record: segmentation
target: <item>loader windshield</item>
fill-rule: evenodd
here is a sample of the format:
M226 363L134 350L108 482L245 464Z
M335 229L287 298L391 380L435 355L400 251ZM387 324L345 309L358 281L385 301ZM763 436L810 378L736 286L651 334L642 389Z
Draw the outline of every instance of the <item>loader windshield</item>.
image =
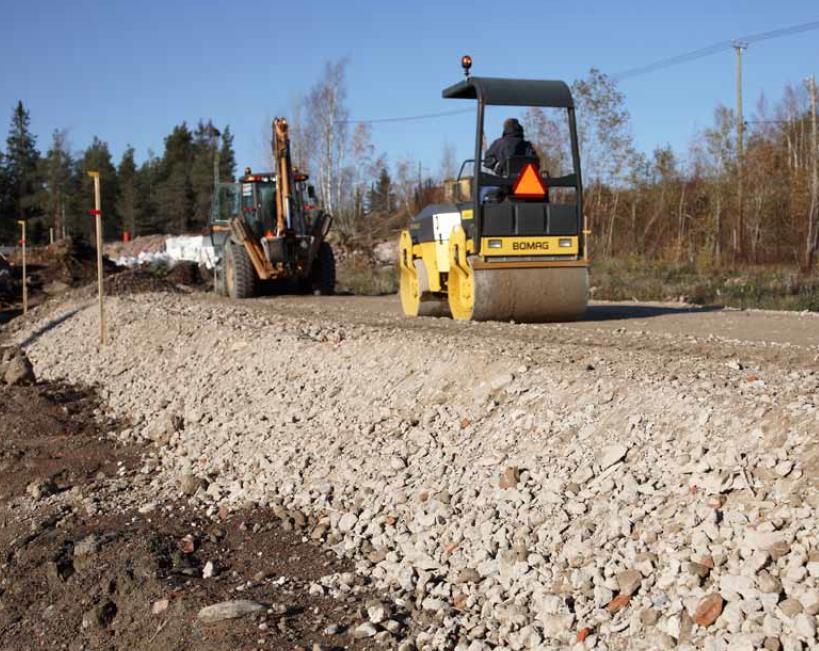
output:
M259 183L257 186L258 204L262 220L266 222L275 223L275 184L271 183Z
M275 209L275 182L243 182L241 186L241 203L242 213L248 225L261 235L264 231L275 227L276 220Z

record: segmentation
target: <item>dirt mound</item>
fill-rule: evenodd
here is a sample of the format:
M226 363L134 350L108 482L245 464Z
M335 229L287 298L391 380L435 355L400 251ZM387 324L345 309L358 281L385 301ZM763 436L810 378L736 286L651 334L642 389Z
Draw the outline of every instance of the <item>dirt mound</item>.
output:
M174 283L146 269L137 268L120 272L105 279L104 288L106 295L127 295L158 292L175 293L180 292Z
M97 256L96 249L80 238L66 238L48 246L31 248L27 252L27 261L30 266L30 285L36 287L59 281L71 286L80 286L97 278ZM104 273L114 273L119 270L118 266L106 257L103 257ZM16 265L21 265L21 256L18 250L10 260Z
M136 237L128 242L110 242L104 245L104 253L112 258L125 257L135 257L144 252L151 253L159 252L164 250L166 239L170 236L163 234L155 234Z
M191 287L199 287L205 285L206 281L201 272L199 265L193 262L185 261L179 261L170 269L165 277L167 281L176 285L183 285Z

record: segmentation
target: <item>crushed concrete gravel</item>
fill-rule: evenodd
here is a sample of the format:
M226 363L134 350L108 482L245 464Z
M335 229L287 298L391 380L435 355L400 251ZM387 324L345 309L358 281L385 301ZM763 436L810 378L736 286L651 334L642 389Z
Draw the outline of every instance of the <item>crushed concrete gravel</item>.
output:
M150 489L133 497L147 504L178 498L180 481L191 487L190 504L208 516L254 504L317 523L307 535L356 560L356 571L390 593L395 607L412 611L418 632L411 641L389 638L388 615L376 610L362 635L379 634L398 648L461 649L650 649L680 647L710 649L816 649L819 584L819 361L815 348L727 345L716 338L671 338L662 334L497 324L455 324L438 320L348 319L341 312L276 308L276 303L232 303L185 295L151 294L109 300L110 345L98 351L94 306L67 303L39 314L18 333L39 377L97 385L110 410L131 422L116 434L124 441L152 442L154 449L143 459Z

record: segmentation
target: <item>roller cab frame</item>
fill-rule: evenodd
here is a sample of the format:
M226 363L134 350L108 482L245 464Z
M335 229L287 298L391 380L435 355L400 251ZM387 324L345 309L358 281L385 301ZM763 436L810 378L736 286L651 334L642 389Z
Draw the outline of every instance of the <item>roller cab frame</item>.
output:
M401 234L399 245L400 292L403 310L408 316L450 315L457 319L536 321L579 319L585 311L588 297L588 258L579 149L574 104L569 87L562 81L469 77L468 70L466 79L443 90L443 98L476 100L475 159L463 163L457 180L446 182L446 203L426 206ZM539 170L539 160L513 156L498 174L483 168L482 151L485 109L489 105L524 107L551 107L565 110L569 129L572 170L567 176L549 177ZM550 202L550 188L572 188L573 192L556 192L561 196L573 196L573 203ZM472 177L464 176L464 170L472 162Z

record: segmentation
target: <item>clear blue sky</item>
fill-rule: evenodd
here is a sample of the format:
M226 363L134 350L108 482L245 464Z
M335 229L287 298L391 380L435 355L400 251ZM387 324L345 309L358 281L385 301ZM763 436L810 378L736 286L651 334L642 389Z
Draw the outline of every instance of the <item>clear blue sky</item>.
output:
M475 62L474 75L575 79L594 66L610 74L730 38L819 19L817 0L690 0L684 3L652 0L501 2L392 2L385 0L315 2L234 2L131 0L39 0L35 2L0 0L4 28L0 46L0 131L4 138L13 105L21 98L30 110L40 149L46 151L54 128L66 128L75 151L84 148L95 134L109 143L116 162L127 144L135 145L140 161L150 148L159 154L173 124L211 117L220 126L229 123L235 135L238 163L259 166L264 160L271 117L288 112L292 99L314 83L325 61L349 57L348 102L352 118L376 118L452 110L469 104L440 99L441 88L460 79L459 55L470 52ZM636 141L645 152L668 142L683 153L693 133L708 125L718 102L734 104L734 53L729 51L622 82ZM756 44L747 51L745 74L746 105L750 111L762 91L775 99L786 82L798 83L810 73L819 73L819 30ZM421 160L430 173L438 171L444 139L454 144L460 157L467 157L471 148L472 115L418 122L373 125L374 143L394 161L405 155Z

